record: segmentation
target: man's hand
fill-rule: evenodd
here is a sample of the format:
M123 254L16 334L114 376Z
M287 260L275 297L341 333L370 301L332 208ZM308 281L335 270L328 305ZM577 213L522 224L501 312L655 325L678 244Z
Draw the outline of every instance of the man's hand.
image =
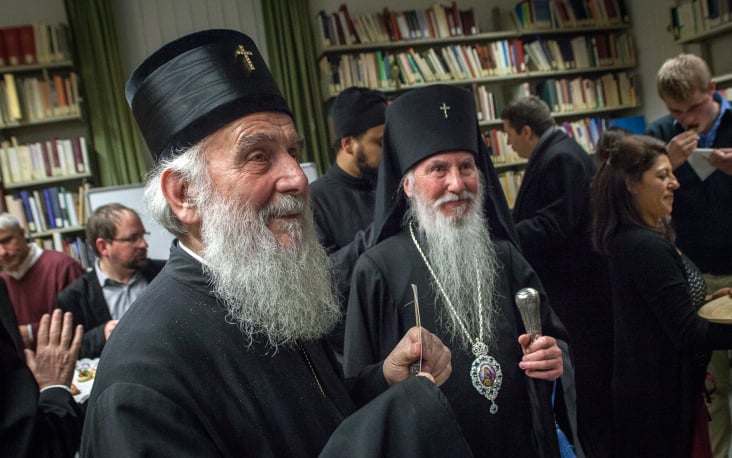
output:
M695 130L688 130L677 135L668 142L667 149L673 170L674 170L683 164L688 158L692 152L697 147L699 137Z
M419 333L420 328L412 326L385 360L383 366L384 377L390 385L403 381L410 376L410 364L418 360L420 355L420 344L422 348L422 371L417 375L428 377L439 386L443 384L449 377L452 371L450 350L443 344L439 338L425 329L421 327L421 343Z
M104 329L104 336L105 340L108 340L112 332L116 326L118 322L118 320L110 320L105 324Z
M732 175L732 148L724 148L722 149L714 149L711 154L709 158L709 163L724 173L728 175Z
M706 296L705 301L706 302L708 302L714 299L725 296L729 296L732 297L732 287L726 287L718 290L709 295Z
M78 325L72 337L73 320L71 312L63 314L60 309L55 309L52 316L44 314L40 321L37 339L36 351L25 349L26 360L40 388L55 385L63 385L70 386L72 380L78 354L81 347L83 331L82 325Z
M561 376L563 372L562 352L554 338L547 336L541 336L530 344L530 338L529 334L522 334L519 338L519 343L522 347L524 355L518 366L524 371L527 376L532 378L550 381L555 380Z

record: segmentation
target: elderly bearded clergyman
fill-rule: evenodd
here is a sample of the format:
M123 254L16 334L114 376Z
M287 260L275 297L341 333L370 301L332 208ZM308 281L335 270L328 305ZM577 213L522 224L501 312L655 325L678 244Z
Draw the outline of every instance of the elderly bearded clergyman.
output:
M377 186L374 228L378 235L378 243L359 258L353 273L346 323L344 370L347 376L356 376L387 355L402 333L416 322L409 306L413 293L409 285L418 285L421 323L437 334L452 350L453 375L441 388L453 407L464 434L475 456L547 457L559 455L550 399L551 383L563 374L562 353L554 337L566 339L566 333L544 300L541 309L543 336L530 344L513 300L515 293L526 286L541 290L539 279L513 243L516 235L502 192L479 130L473 97L468 91L452 86L432 85L400 95L387 110L382 155Z
M167 265L119 323L106 346L99 365L82 438L81 456L314 456L322 452L329 456L469 454L450 408L433 382L443 384L450 374L450 353L433 334L413 328L384 360L372 366L366 375L344 383L333 353L322 338L339 317L326 256L315 235L307 195L307 180L297 161L302 146L288 108L255 45L244 33L215 29L186 36L164 46L140 65L127 84L127 98L157 165L146 187L146 199L155 218L176 235ZM409 367L422 351L422 377L409 377Z

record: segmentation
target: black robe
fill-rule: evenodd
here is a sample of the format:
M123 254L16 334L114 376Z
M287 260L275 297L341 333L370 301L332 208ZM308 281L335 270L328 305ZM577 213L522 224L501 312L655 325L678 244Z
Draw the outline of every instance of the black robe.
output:
M225 311L212 294L201 265L174 243L168 263L119 323L103 351L89 403L81 450L82 456L258 456L316 456L342 421L357 409L342 378L332 352L323 341L302 341L294 348L282 348L275 354L259 342L249 342L237 325L228 322ZM361 402L386 389L386 383L377 364L364 377L354 383ZM450 410L438 398L439 391L432 387L420 402ZM460 437L456 424L441 423L460 452ZM404 427L410 440L430 440L418 431ZM380 428L392 427L388 417L371 420ZM400 398L386 401L398 404Z
M333 267L335 283L341 307L345 313L345 305L348 299L352 269L361 254L373 244L372 225L374 214L375 186L374 180L352 177L345 172L334 162L325 174L310 184L310 196L316 230L321 243L326 250ZM330 334L328 339L336 352L341 354L343 350L343 330L344 322L340 322Z
M17 346L17 338L12 334L18 334L17 325L4 282L0 280L0 316L3 322L0 326L0 406L0 457L73 457L78 449L83 422L83 413L68 390L58 387L49 388L39 393L39 387Z
M375 181L350 176L334 163L324 175L310 184L310 195L316 227L321 243L329 254L351 243L359 230L364 230L373 221L375 188Z
M421 325L439 336L452 351L452 376L441 388L452 405L467 441L476 456L536 457L558 455L549 401L550 383L542 381L530 380L517 365L523 354L517 338L524 330L520 315L513 305L514 294L521 288L530 287L542 291L538 278L514 245L506 241L497 241L497 250L502 267L496 291L501 309L500 318L496 324L499 336L488 352L497 359L503 371L503 385L497 397L498 414L489 414L490 402L472 387L469 372L474 356L443 334L436 324L435 294L430 285L430 275L408 234L403 232L380 243L362 255L354 270L346 327L344 370L347 377L358 375L363 368L382 359L409 328L415 325L411 283L417 284L420 295ZM542 325L544 334L566 339L563 330L548 307L542 307Z

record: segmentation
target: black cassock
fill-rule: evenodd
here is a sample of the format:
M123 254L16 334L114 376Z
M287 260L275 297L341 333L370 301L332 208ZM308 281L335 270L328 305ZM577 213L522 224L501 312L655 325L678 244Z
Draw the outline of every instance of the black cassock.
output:
M211 293L202 265L174 243L168 263L119 323L103 351L89 404L82 442L82 456L270 456L317 456L345 418L356 412L356 404L341 375L332 353L323 341L301 342L293 348L282 348L275 354L256 341L250 344L237 325L226 320L226 312ZM418 442L434 445L427 433L442 432L441 440L464 457L467 452L449 407L436 387L424 379L413 378L388 390L363 408L376 407L369 438L383 436L385 441L377 444L333 439L327 450L330 455L361 456L361 451L381 447L379 453L390 454L389 447ZM365 377L354 383L361 401L387 388L379 367L374 366ZM418 418L435 419L430 428L405 425L396 414L403 413L401 403L414 397L420 400L415 404L426 411ZM356 420L342 424L338 434L352 434L363 429ZM399 428L402 436L389 435L390 428ZM409 390L412 397L400 395L400 390ZM437 447L437 453L445 453L445 448Z
M497 359L503 372L503 384L496 400L498 411L495 415L489 412L490 402L473 388L470 376L470 365L476 357L445 335L436 323L435 293L430 285L430 274L408 234L401 232L377 245L362 255L354 270L346 327L344 370L347 377L356 376L366 366L382 360L407 329L415 325L412 283L418 286L422 326L438 335L452 350L452 376L441 388L454 410L467 441L476 456L500 456L523 457L556 456L557 449L548 396L550 388L549 382L530 380L518 366L523 353L517 339L524 328L513 298L518 289L529 287L542 291L538 278L525 260L511 243L503 241L496 242L501 266L496 293L501 310L495 326L499 336L489 350L489 354ZM544 334L565 339L564 331L548 307L542 307L542 325Z
M0 363L1 374L0 379L0 457L73 457L78 449L83 421L83 413L68 390L57 387L49 388L39 393L39 387L24 358L17 322L4 282L0 280Z

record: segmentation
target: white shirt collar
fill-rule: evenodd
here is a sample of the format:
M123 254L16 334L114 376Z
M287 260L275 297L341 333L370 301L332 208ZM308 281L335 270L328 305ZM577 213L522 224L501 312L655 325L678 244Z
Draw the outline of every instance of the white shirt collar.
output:
M187 253L202 264L207 265L206 261L200 256L193 251L179 240L178 239L178 243L180 247L181 248Z

